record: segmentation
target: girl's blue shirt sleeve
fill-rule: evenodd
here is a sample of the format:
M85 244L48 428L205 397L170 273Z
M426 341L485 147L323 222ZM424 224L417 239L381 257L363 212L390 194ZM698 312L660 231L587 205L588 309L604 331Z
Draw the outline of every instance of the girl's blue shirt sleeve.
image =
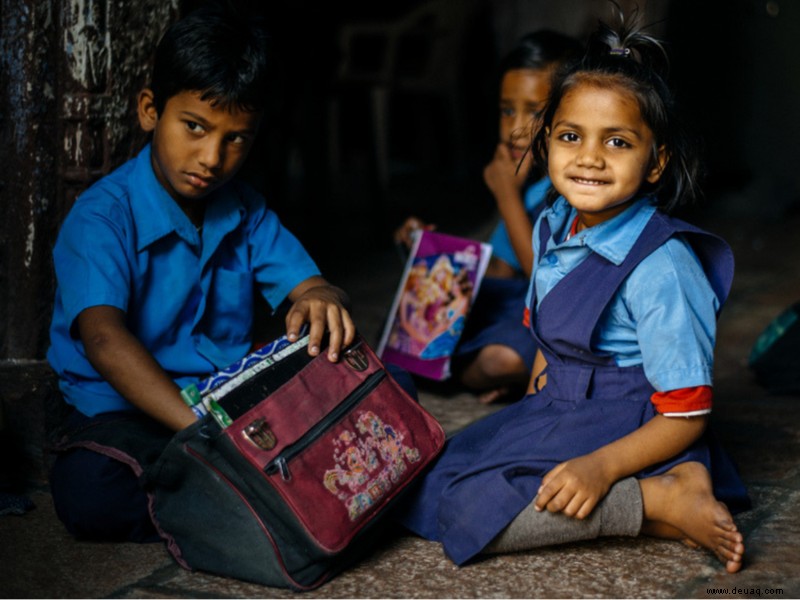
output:
M646 376L658 392L702 385L711 385L717 316L720 304L694 252L682 236L672 238L640 263L622 284L601 317L592 338L593 348L600 354L612 357L619 366L643 365ZM547 218L553 235L547 243L547 249L536 261L531 281L535 281L536 306L559 281L594 251L616 264L620 264L627 255L655 209L647 199L640 200L615 218L581 232L565 242L561 242L576 213L562 197L553 206L545 210L540 219ZM538 245L540 222L536 223L533 240ZM531 303L532 286L529 290L529 307ZM591 302L591 297L580 301Z
M502 260L518 271L523 270L512 246L505 224L501 219L490 237L489 242L493 248L493 256ZM524 189L523 201L527 214L533 224L538 213L538 209L542 206L547 192L550 187L550 179L546 176Z

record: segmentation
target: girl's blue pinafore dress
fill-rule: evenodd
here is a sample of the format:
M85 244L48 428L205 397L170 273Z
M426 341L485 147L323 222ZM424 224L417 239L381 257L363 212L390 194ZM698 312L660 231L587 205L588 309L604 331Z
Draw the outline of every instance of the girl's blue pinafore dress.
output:
M450 439L444 451L398 516L407 528L428 539L442 542L446 554L458 565L475 556L533 500L544 475L559 463L589 453L636 430L657 414L650 399L655 390L645 377L642 366L617 367L611 358L594 355L591 348L591 336L604 310L625 278L643 259L672 236L680 233L688 240L700 260L721 305L727 296L733 277L733 254L723 240L656 211L622 264L615 265L594 252L561 280L543 299L537 311L531 309L531 330L547 361L547 384L539 391L470 426ZM735 511L749 508L749 498L736 469L709 430L701 439L677 457L636 474L639 479L662 474L681 462L699 461L711 471L715 496ZM539 256L543 256L550 233L547 219L541 219Z

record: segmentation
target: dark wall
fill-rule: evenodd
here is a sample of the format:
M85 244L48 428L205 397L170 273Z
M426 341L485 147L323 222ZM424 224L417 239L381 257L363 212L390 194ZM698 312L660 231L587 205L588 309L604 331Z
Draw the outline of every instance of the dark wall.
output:
M800 172L795 165L795 159L800 153L800 117L796 108L800 97L800 52L796 49L800 35L800 5L795 2L768 2L752 0L673 0L669 14L668 32L673 60L673 82L690 122L705 141L708 170L706 189L710 208L722 217L746 215L761 219L775 219L795 211L800 200Z

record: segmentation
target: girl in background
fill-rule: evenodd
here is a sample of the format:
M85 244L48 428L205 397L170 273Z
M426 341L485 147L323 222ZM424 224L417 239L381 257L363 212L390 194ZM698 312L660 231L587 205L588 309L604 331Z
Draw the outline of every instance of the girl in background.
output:
M554 191L534 230L535 262L528 299L530 328L539 347L527 397L453 436L401 516L406 527L427 538L440 541L453 561L460 565L481 553L504 552L605 535L650 535L679 539L712 551L730 573L740 570L745 546L730 511L749 507L747 492L724 451L706 429L712 402L712 371L717 316L731 286L734 257L725 241L666 215L670 210L696 196L698 164L695 148L679 125L665 77L666 58L661 45L621 17L616 30L603 25L589 45L585 58L565 72L555 83L533 143L534 160L547 168Z
M525 35L500 63L499 140L493 157L484 170L484 180L498 206L500 220L489 241L493 246L493 256L453 359L453 371L464 385L480 392L479 399L486 404L513 392L521 394L529 378L536 347L521 319L533 260L531 237L533 224L544 205L544 197L550 186L549 178L533 162L528 148L533 126L543 110L554 71L569 58L577 56L581 49L580 44L567 36L550 30L541 30ZM434 229L415 217L410 217L395 233L395 241L410 248L412 231L419 228Z

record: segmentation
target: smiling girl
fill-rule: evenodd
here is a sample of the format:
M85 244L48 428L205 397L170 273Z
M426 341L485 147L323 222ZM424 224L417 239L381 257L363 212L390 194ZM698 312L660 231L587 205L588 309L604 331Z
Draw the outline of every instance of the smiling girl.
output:
M533 242L536 259L527 300L531 331L540 349L526 398L454 435L403 516L405 525L426 538L441 541L448 555L460 565L479 553L504 552L605 535L652 535L680 540L709 549L731 573L740 570L745 546L729 510L748 507L749 499L736 471L707 428L711 408L713 357L717 316L730 288L734 259L726 242L666 214L695 195L698 160L679 124L663 74L664 54L660 44L621 19L616 31L603 25L590 43L586 56L555 82L533 143L534 161L546 166L555 191L534 229ZM609 504L618 505L623 494L632 520L610 519ZM572 534L554 539L548 532L567 519L574 525Z

